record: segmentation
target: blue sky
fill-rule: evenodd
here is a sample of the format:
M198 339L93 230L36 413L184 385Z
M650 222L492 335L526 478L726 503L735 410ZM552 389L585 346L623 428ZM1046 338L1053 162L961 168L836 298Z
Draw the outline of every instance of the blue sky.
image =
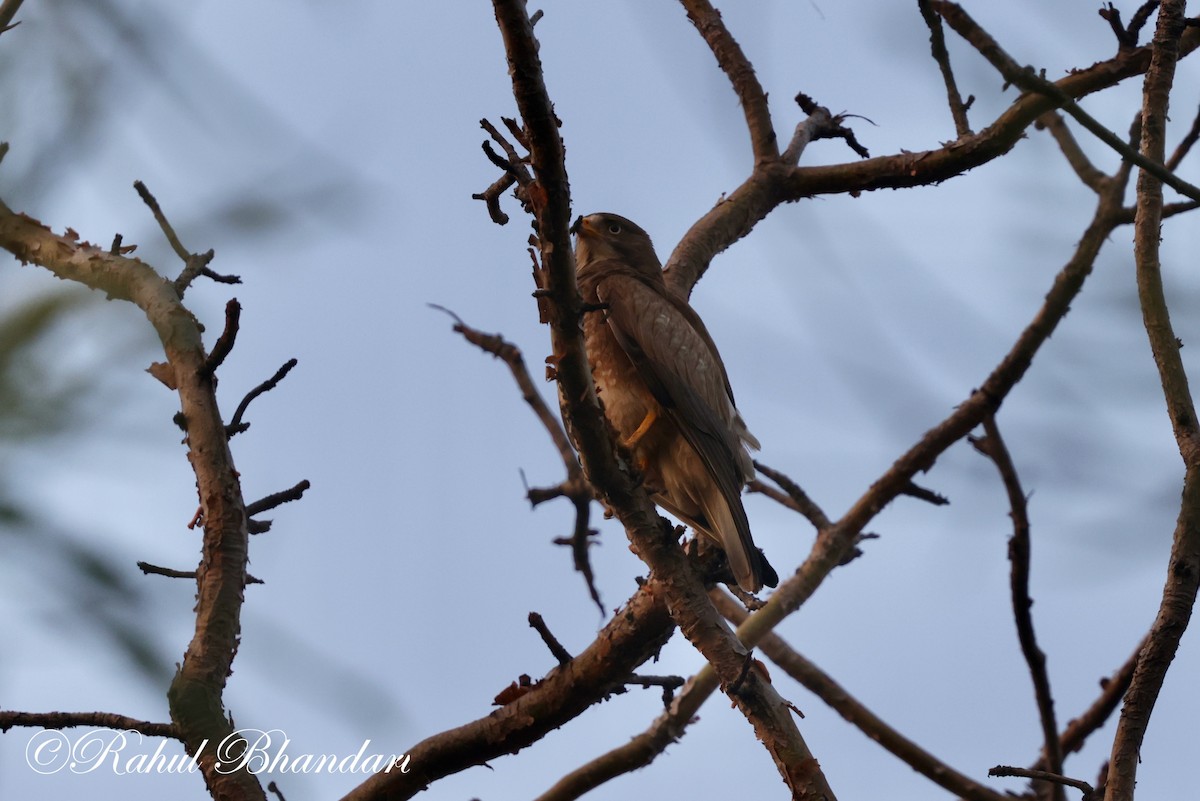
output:
M118 114L98 116L91 156L36 198L5 180L32 147L1 127L13 149L0 170L0 195L10 206L99 242L120 231L166 274L179 270L130 185L144 179L192 250L216 249L215 270L242 275L241 287L197 283L187 301L216 337L230 295L244 306L239 344L220 375L225 410L292 356L301 363L278 390L257 400L233 452L250 499L311 479L305 500L274 511L274 530L252 540L250 571L268 583L248 588L242 642L226 701L240 725L285 731L297 752L353 754L365 740L396 753L432 734L487 714L494 695L521 674L543 675L554 662L525 619L537 610L570 651L582 650L598 630L597 612L556 538L569 532L573 512L564 501L530 510L522 486L558 483L562 464L501 365L459 340L433 302L519 344L534 372L550 348L531 296L526 220L509 200L510 225L497 228L472 196L497 176L481 152L479 120L515 114L500 37L486 4L198 2L174 10L128 4L163 27L161 69L147 72L116 46L110 58L124 80ZM1092 201L1044 132L1031 131L1010 156L934 188L820 199L783 206L716 261L691 298L721 348L745 419L764 445L760 459L794 477L833 517L844 511L897 456L976 387L1032 316L1090 217ZM998 417L1032 501L1035 613L1062 723L1077 715L1131 651L1157 610L1182 476L1137 307L1128 227L1112 237L1073 310ZM879 536L778 631L881 716L959 770L1001 791L1022 783L985 778L994 763L1029 764L1038 754L1038 720L1008 607L1007 506L993 467L962 442L919 481L952 500L942 509L900 498L869 526ZM748 174L750 151L736 97L676 3L549 3L537 28L548 86L562 120L575 212L619 212L648 229L664 257L693 221ZM185 528L195 506L194 487L172 418L178 402L143 371L156 354L134 310L104 303L64 335L52 357L65 368L102 362L113 402L94 406L81 433L7 456L11 482L66 536L101 544L146 592L145 624L164 653L178 660L191 636L191 585L136 573L136 559L185 569L195 564L200 538ZM802 90L850 120L872 155L931 148L955 136L916 3L740 1L720 5L768 92L781 136L801 118L790 98ZM106 710L165 721L164 686L146 682L19 563L4 568L0 704L9 709ZM776 771L741 715L714 696L684 738L650 767L597 790L592 798L784 796ZM427 798L533 798L568 770L642 731L662 708L658 692L633 690L596 708L527 751L435 784ZM1092 3L1019 3L969 8L1018 61L1044 67L1051 78L1110 56L1116 45ZM940 793L781 675L778 687L806 713L801 728L840 797L930 798ZM0 796L206 798L198 777L40 776L25 768L26 731L0 736ZM1200 655L1186 636L1143 750L1138 788L1150 798L1179 787L1200 702L1190 687ZM1167 223L1164 262L1178 335L1199 342L1194 228L1183 218ZM796 515L753 495L746 502L756 539L784 574L807 554L813 531ZM604 521L593 560L605 606L622 604L644 572L614 521ZM977 96L971 121L981 128L1015 97L989 67L948 33L962 91ZM1138 104L1137 82L1083 104L1111 129L1124 132ZM282 777L288 801L341 797L354 783L344 776ZM47 34L49 6L30 2L0 48ZM10 298L58 288L34 267L0 270ZM678 635L651 671L691 675L702 661ZM1190 124L1197 73L1188 61L1180 69L1174 137ZM1066 770L1091 782L1112 738L1109 725ZM817 142L804 155L806 165L854 159L839 142ZM49 68L51 51L21 51L22 79ZM290 209L265 230L253 215L255 199ZM1096 164L1111 172L1116 158L1081 135Z

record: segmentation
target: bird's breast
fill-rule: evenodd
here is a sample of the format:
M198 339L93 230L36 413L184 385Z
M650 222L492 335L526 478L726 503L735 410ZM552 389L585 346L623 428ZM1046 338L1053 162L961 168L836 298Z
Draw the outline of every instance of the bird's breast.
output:
M619 436L627 438L637 430L648 413L661 411L656 401L629 358L617 341L600 313L587 315L584 325L585 345L592 370L593 379L608 419Z

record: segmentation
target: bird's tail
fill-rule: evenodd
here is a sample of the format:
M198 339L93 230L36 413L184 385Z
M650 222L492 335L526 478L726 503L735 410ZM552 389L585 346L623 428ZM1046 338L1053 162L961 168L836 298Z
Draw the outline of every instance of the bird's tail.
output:
M701 505L712 536L718 541L725 553L732 572L740 587L750 593L757 593L764 585L772 587L778 585L778 577L762 553L753 543L747 517L739 497L728 501L714 481L703 495Z

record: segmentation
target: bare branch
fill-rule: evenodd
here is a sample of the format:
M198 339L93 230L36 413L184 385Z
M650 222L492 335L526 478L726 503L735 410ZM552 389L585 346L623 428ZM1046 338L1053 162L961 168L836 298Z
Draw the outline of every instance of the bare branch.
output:
M500 196L515 184L515 178L507 172L481 193L472 194L472 199L484 201L490 217L497 225L504 225L508 223L510 218L501 208L499 202Z
M13 19L22 5L23 0L5 0L0 6L0 34L12 29L19 25L19 22L13 23Z
M550 409L538 391L529 373L521 350L498 334L485 334L469 326L455 313L439 305L429 304L433 308L448 314L455 320L454 331L460 334L469 342L506 363L525 401L531 408L546 430L558 451L568 478L551 491L527 490L527 497L534 506L553 497L567 496L576 507L576 518L572 536L568 541L572 548L575 569L583 575L591 597L603 616L605 611L595 582L589 554L591 537L590 516L591 489L584 478L573 448L557 416Z
M1187 134L1183 137L1170 157L1166 162L1167 169L1176 170L1183 160L1200 137L1200 111L1198 111Z
M1059 113L1051 111L1039 118L1036 125L1049 131L1072 168L1083 183L1097 193L1102 191L1110 177L1094 166L1087 157L1063 120Z
M930 31L931 53L939 68L946 87L948 103L953 119L957 136L964 137L972 133L967 115L967 109L970 102L964 103L958 89L945 43L941 19L931 8L929 0L918 0L918 5L923 18Z
M301 500L303 494L312 486L308 480L302 480L289 489L272 494L246 505L246 512L248 516L253 516L277 507L285 503Z
M225 326L223 332L214 345L206 360L205 368L211 376L233 349L239 329L240 315L242 308L237 299L233 298L227 302L225 310Z
M970 801L1003 801L1004 797L950 767L908 739L873 713L817 666L795 650L777 634L771 633L759 640L757 647L790 676L816 695L849 722L861 730L864 734L936 784ZM732 622L740 626L750 617L731 596L715 588L710 594L721 612Z
M214 752L201 750L204 744L237 737L224 710L223 693L237 647L246 571L248 536L244 503L229 449L212 378L205 369L206 356L197 322L181 302L175 286L139 260L116 255L95 246L52 234L46 227L0 202L0 246L12 252L18 259L39 264L57 276L106 292L110 297L135 302L155 328L178 383L181 411L187 422L188 456L196 476L204 526L202 553L197 580L196 620L194 635L168 693L172 718L187 752L195 757L212 793L232 798L262 798L263 791L252 771L219 769Z
M1114 739L1105 801L1133 801L1140 746L1163 681L1195 605L1200 578L1200 433L1195 416L1195 408L1167 307L1161 275L1160 246L1163 195L1160 177L1144 169L1138 177L1134 248L1139 299L1150 345L1162 384L1167 410L1185 469L1182 496L1161 604L1127 692ZM1146 74L1143 91L1141 150L1152 160L1163 161L1168 101L1185 25L1183 0L1164 0L1159 7L1151 64Z
M159 575L170 578L194 579L198 576L195 570L186 571L163 567L140 560L136 562L136 566L146 575Z
M737 95L745 117L756 163L779 159L778 141L772 123L767 97L749 61L736 41L725 26L720 13L706 0L681 0L688 17L712 51L718 63L729 79Z
M1090 735L1101 728L1115 710L1128 688L1140 654L1146 645L1144 639L1126 661L1113 675L1100 681L1101 692L1097 699L1081 714L1069 722L1061 734L1060 739L1064 755L1080 751ZM1047 769L1044 753L1033 765L1033 769Z
M158 201L142 181L134 181L134 188L152 213L176 255L185 263L185 267L175 282L175 288L181 298L190 284L207 266L215 254L211 249L203 254L194 254L186 249L166 217Z
M613 691L613 676L626 676L657 653L675 629L666 605L664 587L652 577L607 623L594 642L573 658L569 667L558 667L517 697L482 718L425 739L404 751L411 757L411 771L375 774L349 793L342 801L397 801L414 797L436 780L503 755L523 749L580 714Z
M996 423L994 415L989 415L983 420L984 438L970 438L972 445L993 462L999 473L1008 498L1013 529L1008 548L1011 565L1010 584L1013 610L1020 646L1030 672L1042 730L1044 760L1051 774L1062 773L1063 756L1044 653L1038 645L1031 612L1033 601L1029 592L1029 580L1031 545L1027 502L1013 461ZM1052 796L1060 801L1064 796L1060 785L1053 785Z
M275 388L298 363L298 359L292 358L279 368L271 378L251 390L240 402L230 423L226 428L226 436L229 438L245 431L249 428L251 424L241 421L252 400Z
M564 416L587 477L607 507L620 519L635 550L664 584L679 629L713 666L727 688L740 676L746 652L707 599L702 581L679 546L672 526L659 517L644 485L618 457L614 437L597 399L583 344L581 326L582 304L575 278L575 266L568 235L570 202L562 139L543 78L537 43L522 0L494 0L494 8L507 51L514 96L523 121L535 180L527 189L536 222L539 249L546 279L544 295ZM833 798L833 793L798 730L790 709L764 676L753 670L730 698L750 722L795 796Z
M190 579L195 580L199 575L199 571L194 570L190 571L184 571L160 566L138 560L135 565L146 575L159 575L170 578ZM246 585L259 584L263 584L263 581L248 573L247 572L245 581Z
M1150 158L1129 145L1084 111L1061 85L1066 81L1052 82L1036 74L1032 68L1020 66L985 32L970 17L961 7L943 0L932 0L945 19L986 58L1008 82L1028 92L1043 95L1068 114L1127 161L1150 173L1180 193L1194 200L1200 200L1200 188L1182 180L1164 165L1161 158Z
M558 661L560 665L568 664L573 658L569 652L565 649L549 629L541 615L535 612L530 612L528 618L529 625L536 630L548 648Z
M1060 789L1066 785L1083 791L1083 801L1093 801L1095 791L1090 784L1084 781L1070 778L1053 771L1038 770L998 765L988 770L988 776L1003 777L1023 777L1052 783Z
M1026 372L1038 350L1063 319L1091 271L1098 253L1117 223L1124 184L1116 180L1100 198L1094 216L1077 245L1074 254L1055 279L1038 312L988 378L941 423L930 430L877 479L840 520L820 529L810 554L794 575L783 581L762 610L751 616L737 631L742 642L752 647L794 610L799 608L816 590L831 571L851 557L864 528L880 510L902 493L917 473L928 470L948 447L963 438L995 409Z
M178 739L180 735L174 724L148 722L113 713L99 712L57 712L35 713L0 710L0 732L5 732L14 727L37 727L47 729L59 729L79 727L93 727L135 732L148 736Z
M753 462L755 469L777 484L786 494L793 508L805 517L818 529L828 528L833 523L823 511L796 482L782 472L763 464L757 460Z

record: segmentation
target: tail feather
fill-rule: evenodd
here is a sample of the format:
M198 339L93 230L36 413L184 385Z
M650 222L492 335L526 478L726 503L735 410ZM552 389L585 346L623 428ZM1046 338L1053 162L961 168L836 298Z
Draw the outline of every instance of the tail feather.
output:
M710 533L720 544L725 553L732 572L740 587L750 593L756 593L762 589L766 575L764 568L765 562L760 551L753 544L746 515L739 498L733 509L715 482L703 495L701 502L705 517L710 527Z

